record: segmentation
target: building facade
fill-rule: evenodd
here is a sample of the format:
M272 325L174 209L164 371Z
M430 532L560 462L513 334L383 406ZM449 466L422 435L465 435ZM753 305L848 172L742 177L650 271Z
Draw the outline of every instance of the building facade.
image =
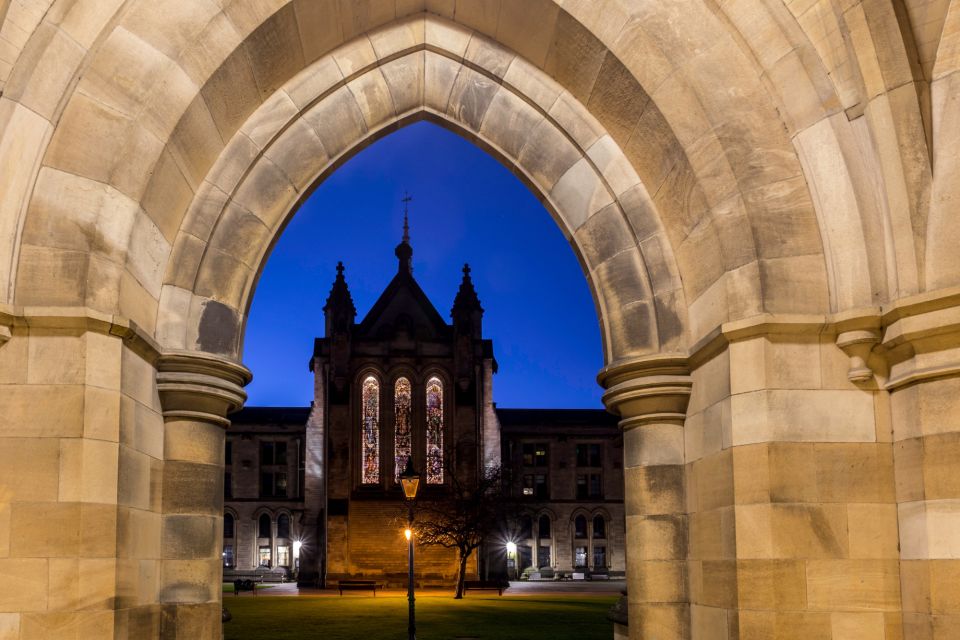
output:
M309 367L314 375L314 398L309 408L249 407L232 416L225 448L224 575L254 571L296 572L299 582L309 585L347 577L405 578L406 564L401 522L405 513L399 477L409 457L421 475L420 500L441 499L450 489L454 473L461 486L470 486L487 469L502 468L517 509L519 526L512 527L519 554L509 562L517 574L527 567L623 571L623 493L616 419L603 411L547 411L497 410L493 401L494 347L482 334L482 309L467 265L447 324L414 279L411 265L412 251L405 221L403 241L397 246L398 272L359 324L341 263L325 308L325 336L316 340ZM453 580L457 567L454 551L433 547L419 551L418 565L423 583L443 584ZM468 571L472 574L506 570L502 545L471 556Z

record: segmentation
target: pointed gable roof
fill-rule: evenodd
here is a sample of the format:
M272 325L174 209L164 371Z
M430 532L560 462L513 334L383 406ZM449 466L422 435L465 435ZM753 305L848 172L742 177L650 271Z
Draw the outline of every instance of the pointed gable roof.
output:
M407 324L412 334L419 334L426 330L428 334L439 337L444 336L449 332L449 327L410 272L401 271L391 281L359 325L355 336L375 338L381 337L384 332L392 333L398 327Z
M424 337L423 333L437 337L445 337L449 334L450 328L413 277L412 260L413 250L410 242L408 216L405 208L402 240L395 250L398 261L398 272L391 281L359 325L355 335L362 338L380 338L394 333L397 329L405 327L411 334ZM410 202L408 196L403 202Z

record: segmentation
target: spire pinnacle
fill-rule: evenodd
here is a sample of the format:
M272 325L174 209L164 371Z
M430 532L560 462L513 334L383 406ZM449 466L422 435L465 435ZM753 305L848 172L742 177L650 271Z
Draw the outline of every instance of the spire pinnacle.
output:
M410 239L409 234L408 211L408 203L413 199L405 191L405 196L401 200L404 204L404 216L403 231L402 242L409 244Z
M395 254L399 260L398 271L402 273L412 274L412 269L411 260L413 251L410 244L408 212L408 203L412 201L412 197L405 193L405 197L400 200L404 205L404 213L403 234L401 242L395 249Z

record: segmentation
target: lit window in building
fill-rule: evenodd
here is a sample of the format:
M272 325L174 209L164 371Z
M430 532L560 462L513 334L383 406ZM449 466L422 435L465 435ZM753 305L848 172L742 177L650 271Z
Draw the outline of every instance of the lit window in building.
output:
M575 549L575 554L574 563L575 567L586 567L587 563L587 548L584 546L576 546Z
M228 538L234 538L235 523L232 515L228 513L224 515L223 526L223 537Z
M426 389L426 436L427 484L442 484L444 480L443 469L443 428L444 424L443 401L443 384L437 377L429 378Z
M370 376L363 381L362 391L362 484L375 484L379 482L379 383L374 377Z
M394 402L395 414L395 481L399 481L399 477L405 468L407 460L413 453L411 425L412 421L412 405L411 382L404 377L397 380L395 384Z
M605 519L601 516L594 516L593 523L593 538L598 539L602 539L606 538L605 525Z
M548 445L545 443L524 443L522 447L523 459L523 466L548 467Z
M268 567L272 567L271 560L271 551L269 546L260 546L258 549L259 566Z
M544 474L527 474L523 476L523 496L532 497L545 500L549 498L549 490L548 477Z
M229 568L234 566L234 548L232 544L225 544L222 557L223 559L223 567Z
M286 545L282 545L277 547L277 566L282 567L290 567L290 547Z
M575 518L574 527L575 530L574 535L575 538L587 538L587 519L582 515L580 515Z
M289 516L285 514L281 514L278 518L277 523L277 538L290 538L290 520Z

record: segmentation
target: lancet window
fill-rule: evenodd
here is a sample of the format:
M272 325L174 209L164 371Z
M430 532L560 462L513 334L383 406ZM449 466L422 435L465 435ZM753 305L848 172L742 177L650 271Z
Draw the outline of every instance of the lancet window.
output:
M444 480L443 461L443 433L444 419L443 396L443 383L437 377L433 377L428 380L426 388L426 459L427 463L426 476L428 484L442 484Z
M362 453L362 484L375 484L379 482L379 424L380 418L379 395L379 382L373 376L369 376L363 380L361 404L362 408L361 427Z
M394 394L395 428L395 440L394 444L395 460L395 480L399 481L399 477L405 468L407 460L413 453L412 440L412 404L411 383L407 378L403 377L396 380Z

